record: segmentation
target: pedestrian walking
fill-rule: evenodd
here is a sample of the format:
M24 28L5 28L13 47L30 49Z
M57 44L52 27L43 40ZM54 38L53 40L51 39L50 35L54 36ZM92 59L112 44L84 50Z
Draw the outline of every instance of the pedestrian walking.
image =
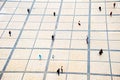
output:
M99 5L99 11L101 11L101 7Z
M113 3L113 7L115 8L116 7L116 3Z
M42 57L42 56L43 55L39 54L39 58L41 61Z
M52 35L52 41L54 41L54 35Z
M102 55L103 54L103 50L101 49L100 48L99 55Z
M86 42L88 45L88 37L87 35Z
M54 60L54 55L52 55L52 59Z
M28 15L30 13L30 9L27 9Z
M59 77L60 74L60 68L58 68L57 73Z
M110 12L110 16L112 16L112 12Z
M78 25L81 26L80 20L79 22L78 20Z
M9 32L9 37L11 37L11 33L12 34L10 30Z
M57 13L53 12L53 15L56 16L56 14Z
M63 66L61 66L61 73L63 73Z

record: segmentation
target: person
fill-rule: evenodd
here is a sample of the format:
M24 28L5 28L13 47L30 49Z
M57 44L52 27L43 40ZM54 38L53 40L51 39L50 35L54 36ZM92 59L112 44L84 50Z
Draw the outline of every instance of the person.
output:
M58 68L57 73L59 77L60 74L60 68Z
M41 54L39 54L39 58L41 61L42 57Z
M61 66L61 73L63 73L63 66Z
M56 13L54 11L53 15L56 16Z
M52 59L54 60L54 55L52 55Z
M52 35L52 41L54 41L54 35Z
M102 55L103 54L103 50L101 49L100 48L99 55Z
M99 7L99 11L101 11L101 7Z
M78 23L79 26L81 26L80 21Z
M112 12L110 12L110 16L112 16Z
M115 8L116 4L117 3L113 3L113 7Z
M11 38L11 31L9 31L9 35Z
M88 45L88 37L87 35L86 42Z
M27 9L27 12L30 13L30 9Z

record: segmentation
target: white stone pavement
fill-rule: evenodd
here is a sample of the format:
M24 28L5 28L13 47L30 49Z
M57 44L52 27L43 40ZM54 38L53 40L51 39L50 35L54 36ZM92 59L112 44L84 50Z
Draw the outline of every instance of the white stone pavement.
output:
M0 3L0 61L0 80L120 80L120 0L1 0ZM59 67L60 69L63 65L63 73L58 76L56 72ZM55 35L55 41L50 40L52 35ZM100 49L103 49L103 53L100 57L99 52ZM88 35L89 45L86 44L86 39ZM12 33L12 37L9 36L9 31L13 32ZM29 8L31 12L28 15L27 9ZM99 7L100 5L103 11L99 11ZM39 60L39 55L41 55L43 59ZM114 1L116 4L115 9L113 6ZM111 16L109 15L112 10L113 15ZM53 16L53 12L56 12L56 16ZM80 20L81 26L77 25ZM54 54L54 60L52 57Z

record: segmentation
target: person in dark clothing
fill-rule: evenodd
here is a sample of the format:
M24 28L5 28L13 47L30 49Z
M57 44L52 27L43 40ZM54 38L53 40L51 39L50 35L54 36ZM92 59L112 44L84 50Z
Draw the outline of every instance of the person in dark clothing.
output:
M11 31L9 31L9 35L11 38Z
M88 37L87 35L86 42L88 45Z
M103 54L103 50L101 49L100 48L99 55L102 55Z
M79 26L81 26L80 20L78 23Z
M113 7L115 8L116 7L116 3L113 3Z
M110 12L110 16L112 16L112 12Z
M54 41L54 35L52 35L52 41Z
M53 15L56 16L56 13L54 11Z
M52 56L53 61L55 56L53 55L52 55Z
M30 13L30 9L27 9L28 15Z
M57 71L58 77L60 74L60 67Z
M101 11L101 7L99 7L99 11Z

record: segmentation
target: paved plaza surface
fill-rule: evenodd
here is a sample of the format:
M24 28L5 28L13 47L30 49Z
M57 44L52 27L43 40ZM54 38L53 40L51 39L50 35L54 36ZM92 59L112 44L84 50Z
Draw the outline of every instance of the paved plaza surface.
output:
M120 80L120 0L0 0L0 80ZM101 48L103 51L102 55L98 54ZM58 77L57 71L60 67L60 74ZM61 71L61 65L63 70L63 74ZM112 4L116 3L115 6ZM101 9L98 8L101 7ZM111 12L111 17L110 15ZM52 37L53 34L53 39Z

